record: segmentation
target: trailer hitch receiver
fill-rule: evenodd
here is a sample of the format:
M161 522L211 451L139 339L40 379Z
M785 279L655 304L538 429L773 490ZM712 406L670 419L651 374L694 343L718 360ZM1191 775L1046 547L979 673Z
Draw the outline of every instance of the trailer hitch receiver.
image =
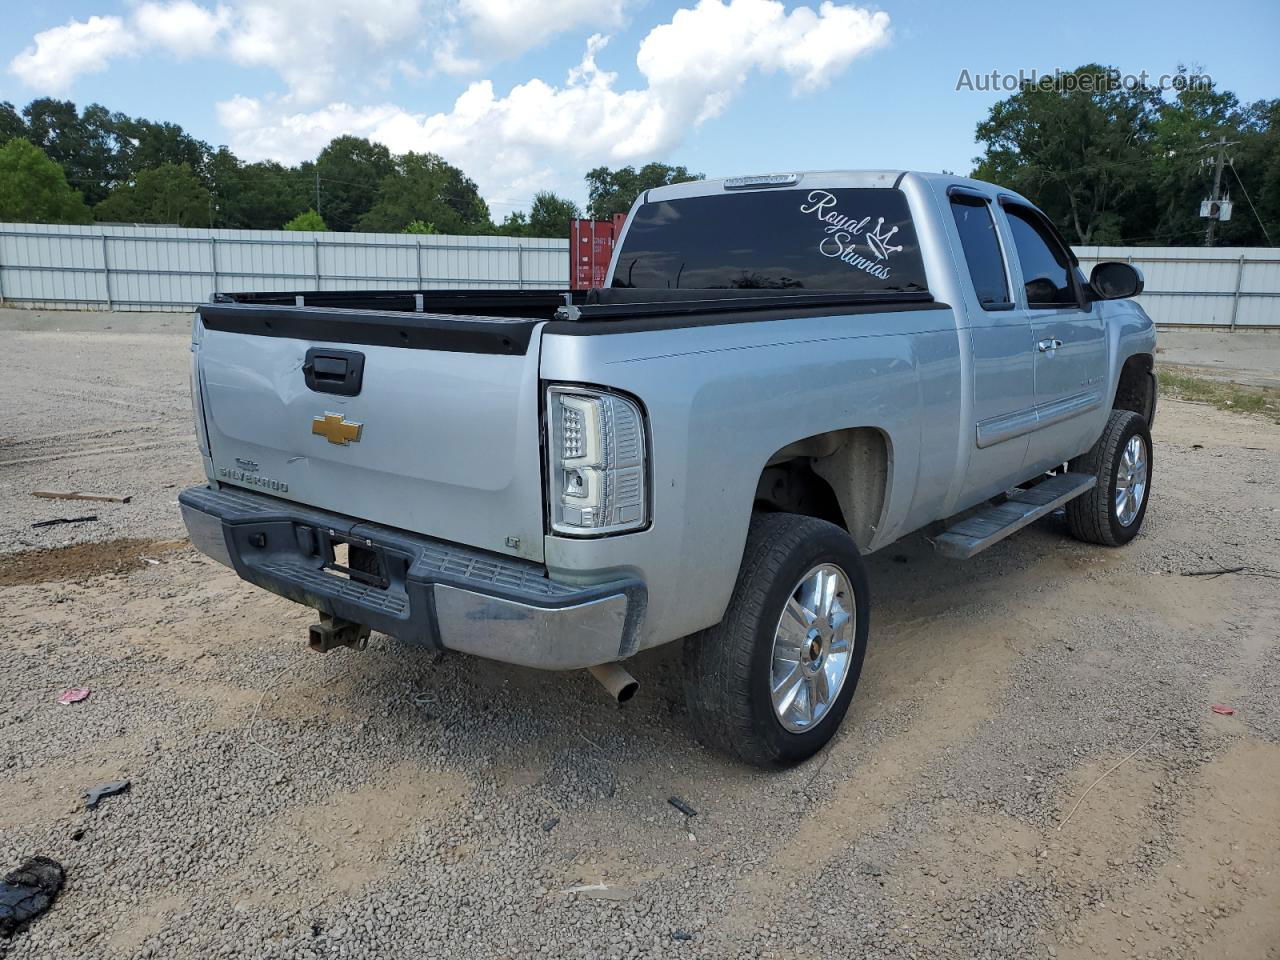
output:
M309 629L309 646L313 650L322 654L338 647L348 647L358 651L364 650L367 646L370 631L370 627L321 613L319 623L312 624Z

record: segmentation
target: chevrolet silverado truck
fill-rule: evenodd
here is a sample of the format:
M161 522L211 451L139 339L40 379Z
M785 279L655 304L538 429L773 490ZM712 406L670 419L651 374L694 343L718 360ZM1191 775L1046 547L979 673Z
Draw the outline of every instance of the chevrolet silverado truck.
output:
M551 671L589 668L621 700L636 689L622 662L644 649L682 639L688 707L699 736L750 763L779 766L805 759L829 740L847 713L870 637L870 597L863 557L925 527L943 555L963 560L1062 506L1073 537L1116 547L1138 534L1149 500L1156 393L1154 324L1131 298L1144 287L1140 272L1126 263L1099 263L1087 281L1052 223L1026 199L992 184L946 175L885 171L787 174L682 183L640 195L620 235L605 288L586 292L443 290L219 294L195 315L191 367L195 426L209 482L179 496L192 543L255 585L320 611L309 640L314 648L363 647L371 629L413 643Z

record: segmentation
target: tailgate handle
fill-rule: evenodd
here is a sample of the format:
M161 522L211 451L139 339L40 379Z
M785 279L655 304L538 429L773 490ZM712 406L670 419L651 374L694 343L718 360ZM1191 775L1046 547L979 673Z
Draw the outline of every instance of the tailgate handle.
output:
M361 392L365 356L361 352L323 348L309 348L302 368L308 388L316 392L347 396L356 396Z

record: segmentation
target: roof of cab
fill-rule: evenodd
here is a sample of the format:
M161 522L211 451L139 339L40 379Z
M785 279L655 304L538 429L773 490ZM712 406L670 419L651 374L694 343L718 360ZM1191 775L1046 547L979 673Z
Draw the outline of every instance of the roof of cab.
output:
M727 182L745 179L741 177L718 178L686 182L651 189L640 196L636 202L654 202L689 197L733 193L748 193L759 190L788 189L802 189L806 187L853 188L895 188L907 177L945 187L954 184L964 185L995 198L1003 195L1026 202L1024 198L1014 192L986 182L952 174L932 172L896 170L816 170L788 172L780 176L795 177L794 181L753 186L726 186Z

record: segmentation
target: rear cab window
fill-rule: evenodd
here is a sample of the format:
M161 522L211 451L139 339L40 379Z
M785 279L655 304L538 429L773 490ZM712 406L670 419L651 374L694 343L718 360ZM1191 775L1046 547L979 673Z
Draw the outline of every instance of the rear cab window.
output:
M894 188L851 188L847 189L792 189L697 196L645 203L634 214L616 261L613 287L718 290L834 291L880 295L928 292L918 240L905 194Z
M979 305L985 310L1007 310L1013 307L1009 292L1004 260L989 202L984 198L960 192L953 192L950 197L950 207L959 235L964 256Z

